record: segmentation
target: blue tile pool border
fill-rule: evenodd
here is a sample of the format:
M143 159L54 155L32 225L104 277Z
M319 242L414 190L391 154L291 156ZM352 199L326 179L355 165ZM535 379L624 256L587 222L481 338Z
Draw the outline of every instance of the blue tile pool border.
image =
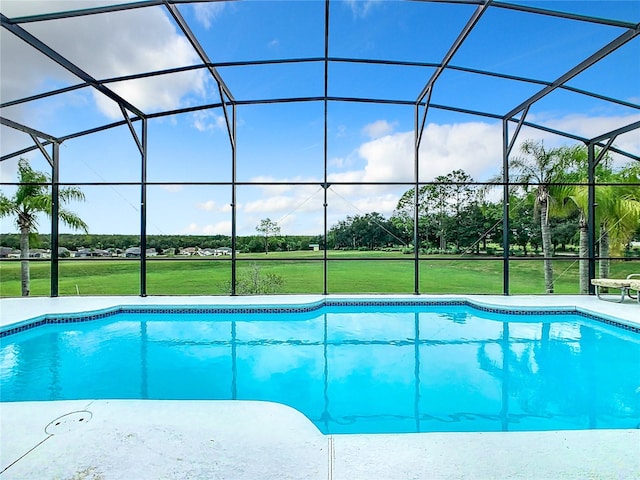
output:
M327 299L316 302L300 305L273 306L275 305L234 306L210 305L212 306L191 305L157 306L121 305L95 311L64 314L47 314L5 326L0 329L0 338L47 325L78 323L102 319L121 314L175 313L206 314L245 314L284 313L306 313L316 311L325 307L356 306L372 307L379 306L465 306L486 312L522 316L575 314L581 317L640 334L640 325L633 325L619 319L583 310L577 307L510 307L490 305L466 299L417 300L393 300L343 299Z

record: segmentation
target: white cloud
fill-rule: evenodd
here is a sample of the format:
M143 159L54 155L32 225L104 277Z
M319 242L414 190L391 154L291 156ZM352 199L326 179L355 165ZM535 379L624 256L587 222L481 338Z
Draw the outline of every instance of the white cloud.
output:
M372 139L375 139L392 133L396 126L398 122L389 122L385 120L379 120L374 122L363 127L362 132L364 135Z
M209 200L209 201L202 203L198 203L196 206L198 209L208 211L212 211L216 208L216 204L213 200Z
M227 213L231 211L231 206L228 204L219 205L218 203L213 200L208 200L208 201L196 204L197 209L206 211L213 212Z
M343 138L347 136L347 127L344 125L338 125L336 129L336 134L335 134L337 138Z
M477 181L486 180L500 171L502 163L502 127L500 123L468 122L464 123L440 125L430 124L426 127L421 141L420 158L420 174L421 180L429 180L457 169L461 169L465 171Z
M183 229L182 234L199 235L231 235L231 221L221 221L214 224L209 224L201 226L196 223L192 223L188 225L186 229Z
M382 137L363 144L358 148L358 154L366 161L366 165L364 169L363 181L410 181L413 176L413 169L412 167L414 155L412 145L414 136L413 132L404 132Z
M276 48L279 46L280 42L278 39L273 39L268 43L268 47L271 48Z
M320 184L321 180L313 177L304 177L300 176L292 177L278 178L266 175L260 175L251 178L249 182L256 183L262 183L279 182L282 184L276 185L272 185L260 186L264 197L265 196L280 195L292 191L294 191L300 194L304 192L305 195L312 195L320 186L310 185L303 186L297 185L292 185L292 183L311 182L316 182Z
M484 181L499 173L502 165L502 125L498 122L467 122L452 124L428 124L423 133L420 150L420 181L428 181L457 169L463 169L477 181ZM414 178L414 131L389 134L363 143L355 151L353 155L359 158L364 166L330 174L328 179L333 182L412 182ZM568 131L587 139L640 120L640 115L597 117L582 115L572 115L559 118L547 118L543 123L551 128ZM517 154L521 142L527 139L542 140L549 146L572 144L572 140L531 128L522 128L512 154ZM640 138L637 134L631 133L619 137L613 145L635 154L640 154ZM359 162L347 162L340 157L330 162L338 168ZM349 192L362 191L362 187L351 188Z
M195 64L201 60L183 35L179 35L163 8L143 8L119 12L29 24L27 29L62 55L95 78L100 79ZM147 111L176 108L181 105L185 97L191 94L204 95L208 76L202 71L190 71L174 75L110 84L108 87L142 110ZM3 98L19 98L33 93L34 86L55 84L78 83L78 79L38 54L29 53L25 57L23 47L15 47L15 41L3 47ZM101 112L109 118L121 118L120 110L114 102L98 92L93 90L94 101ZM77 7L84 6L85 2L78 2ZM11 97L4 97L8 91Z
M424 130L420 152L420 180L430 180L439 175L444 175L455 169L462 169L478 180L486 179L500 169L502 154L501 125L478 122L442 125L430 124ZM414 145L415 139L413 131L393 133L361 144L356 153L366 163L362 169L330 174L330 181L357 182L414 182Z
M197 111L192 114L193 120L193 125L197 130L201 132L219 130L226 130L226 121L224 115L220 115L211 110L207 111Z
M625 126L635 122L640 121L640 114L635 115L619 116L598 116L576 115L570 115L557 119L550 119L542 124L558 130L570 132L587 138L593 138ZM631 153L640 153L640 136L638 136L636 130L635 142L630 141Z
M338 169L344 168L347 164L346 159L343 157L336 157L328 159L328 166L330 167L334 167Z
M371 9L377 4L381 4L382 0L346 0L346 4L351 10L355 18L362 17L366 17Z
M91 8L96 6L96 0L74 0L71 2L68 0L2 0L3 13L9 17L25 16L57 12L75 9ZM99 3L103 5L121 4L122 0L101 0Z
M310 186L297 186L289 192L275 193L269 188L265 187L257 198L251 199L238 206L239 218L238 231L247 234L255 234L255 227L262 218L268 217L279 224L285 233L316 234L322 231L323 191L319 186L312 185Z
M209 2L207 3L197 3L192 5L193 10L197 21L207 30L210 28L214 20L216 20L225 8L225 2Z
M467 122L441 125L428 124L423 134L420 154L421 181L427 181L456 169L463 169L477 181L484 181L499 173L502 163L502 125L498 122ZM268 216L279 223L284 232L317 234L322 231L322 189L315 185L307 186L278 185L260 187L258 198L253 198L238 206L242 218L238 226L239 234L255 234L254 229L260 219ZM414 133L410 131L390 134L364 142L341 162L349 170L330 173L329 182L405 181L412 184L414 172ZM330 226L348 215L360 215L375 211L389 217L395 208L399 198L411 185L334 185L328 189L328 220ZM588 137L637 121L639 116L615 117L581 117L546 118L546 125L562 128L579 130L578 134ZM569 140L538 130L523 127L514 150L514 156L518 151L520 142L527 139L544 140L546 145L555 146L574 143ZM615 144L632 152L640 152L640 138L634 133L620 136ZM251 181L260 182L286 182L315 181L307 178L278 178L271 176L256 176ZM336 167L341 163L338 158L333 160ZM502 191L498 191L497 200Z
M202 228L202 232L207 235L231 235L231 221L222 221L214 224L207 225Z
M306 202L306 199L298 195L291 196L279 195L266 197L251 201L245 203L243 208L244 212L253 213L271 214L276 213L285 214L293 210L302 211L317 211L321 209L321 205L317 202Z
M24 97L34 93L38 93L47 89L47 75L55 77L61 84L79 83L75 76L49 61L34 49L29 47L17 37L4 29L0 29L0 60L2 68L2 82L0 82L0 92L3 102ZM39 67L42 74L38 74Z
M588 139L602 135L640 120L640 114L634 115L604 116L570 115L558 118L538 116L532 116L527 120L534 121L545 126L561 131L567 131L571 133ZM571 140L528 127L523 127L518 139L526 139L543 140L546 147L555 147L575 143ZM618 136L614 141L613 146L635 155L640 155L640 136L636 130ZM614 165L620 166L632 160L628 158L612 152L611 156L615 160ZM518 146L515 147L514 154L518 153Z
M380 187L370 189L369 193L358 191L352 191L342 187L330 189L328 196L331 216L361 215L375 211L389 217L397 205L398 200L400 196L407 188L396 186L393 193L384 193Z
M173 110L185 105L187 96L191 94L204 97L205 93L206 76L200 71L190 71L167 75L147 78L133 81L112 83L107 86L122 98L137 108L147 113L159 111ZM93 90L93 96L100 111L108 117L114 119L119 119L122 115L116 103L101 93Z

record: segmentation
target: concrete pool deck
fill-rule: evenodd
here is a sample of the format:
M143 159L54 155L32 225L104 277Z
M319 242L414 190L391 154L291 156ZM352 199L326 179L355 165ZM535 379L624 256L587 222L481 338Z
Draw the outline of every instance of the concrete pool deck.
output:
M222 479L439 479L530 478L534 479L577 478L640 478L640 430L594 430L538 432L428 433L389 435L323 435L300 413L286 406L267 402L231 401L80 400L69 401L0 403L0 479ZM315 302L327 297L306 295L267 297L79 297L8 299L0 300L0 325L5 326L44 314L81 312L121 305L215 304L236 305L293 304ZM634 302L618 304L583 296L378 296L359 296L355 298L470 299L486 305L521 306L574 307L640 325L640 306ZM334 299L355 297L330 296Z

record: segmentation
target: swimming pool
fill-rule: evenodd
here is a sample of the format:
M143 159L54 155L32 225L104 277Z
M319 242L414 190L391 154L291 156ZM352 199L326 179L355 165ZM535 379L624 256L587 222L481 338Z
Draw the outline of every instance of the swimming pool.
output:
M480 431L637 428L640 423L640 335L634 327L622 328L577 312L545 310L538 313L522 310L506 314L497 309L478 309L464 302L386 302L326 302L300 307L119 307L88 316L65 316L42 319L4 330L0 349L2 401L13 401L91 398L158 399L238 399L265 400L287 404L301 411L324 433L388 433L446 431Z

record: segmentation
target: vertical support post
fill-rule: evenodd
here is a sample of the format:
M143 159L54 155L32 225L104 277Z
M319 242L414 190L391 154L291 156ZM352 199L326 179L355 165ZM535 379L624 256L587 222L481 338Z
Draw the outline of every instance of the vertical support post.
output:
M510 291L509 286L510 281L509 274L509 230L510 226L509 219L509 146L508 123L507 119L503 119L503 205L503 287L503 294L508 296Z
M419 259L419 148L421 135L421 131L419 127L419 103L417 103L415 107L414 130L414 209L414 227L413 232L414 254L414 294L419 295L420 291L419 282L420 282L419 267L420 266Z
M323 261L323 295L328 295L328 257L327 253L328 233L328 216L327 212L328 204L327 194L328 186L328 64L329 42L329 17L330 11L329 0L325 0L325 25L324 64L324 98L323 102L324 106L324 144L323 148L324 162L324 201L323 205L324 213L324 238Z
M587 226L588 248L588 267L589 281L588 285L590 295L595 295L595 287L591 284L590 280L595 278L596 264L595 252L596 238L596 208L597 206L595 194L595 170L596 166L595 149L594 143L590 142L587 144L588 158L588 205Z
M52 161L52 177L51 194L52 200L51 223L51 236L50 240L51 258L50 287L50 297L58 297L59 293L59 142L53 142L52 146L53 150Z
M328 206L327 192L329 184L325 183L324 188L324 202L323 200L324 218L323 222L324 224L324 238L323 261L323 295L328 295L328 270L327 266L328 262L327 248L328 238L328 214L327 210Z
M232 154L232 159L231 186L232 190L231 195L231 212L232 218L231 229L231 247L232 251L231 266L231 295L233 296L237 295L236 289L237 273L237 232L236 197L237 193L236 182L236 163L237 159L236 154L236 106L235 102L232 106L232 111L233 117L232 122L232 134L233 138L231 142Z
M140 296L147 297L147 283L146 285L147 275L146 253L147 247L147 234L146 230L147 222L147 160L147 119L146 117L142 119L141 172L141 205L140 214L141 212L140 225Z

